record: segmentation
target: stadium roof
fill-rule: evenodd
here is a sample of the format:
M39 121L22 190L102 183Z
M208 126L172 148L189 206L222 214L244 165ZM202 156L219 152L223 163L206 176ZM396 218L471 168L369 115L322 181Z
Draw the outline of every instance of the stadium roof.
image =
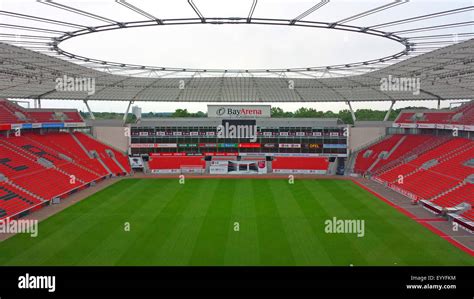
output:
M221 102L254 102L387 101L473 99L474 36L472 14L474 6L458 7L452 3L444 5L444 10L414 15L416 4L408 1L389 1L380 4L344 5L343 17L328 12L338 8L337 4L326 0L291 3L291 9L284 9L276 14L273 1L231 1L226 3L239 6L238 13L234 8L222 11L225 5L202 1L163 1L130 2L126 0L118 0L114 2L60 3L54 0L43 0L19 7L16 0L5 4L0 12L2 19L0 27L0 97L11 98L74 100L125 101ZM126 28L184 25L230 25L247 24L312 28L355 33L393 41L398 50L389 56L337 65L309 66L302 68L258 69L201 69L139 65L103 60L83 56L63 50L62 42L81 36L106 31L117 31ZM74 91L57 88L57 81L72 79L88 79L94 90L80 91L75 80ZM416 79L410 86L412 90L399 91L383 88L381 82L399 78ZM420 79L420 91L415 85ZM331 20L322 21L327 14ZM230 12L238 16L229 16Z
M433 51L366 74L333 78L289 78L285 77L267 78L252 76L229 77L224 75L219 77L208 77L196 76L189 78L141 78L104 73L60 59L4 43L0 43L0 97L13 98L75 100L142 101L227 102L301 102L364 101L438 100L461 99L471 99L474 94L474 38L467 41ZM56 89L56 80L65 76L72 78L94 78L94 95L84 91L61 91ZM420 78L420 92L381 90L381 79L400 78Z

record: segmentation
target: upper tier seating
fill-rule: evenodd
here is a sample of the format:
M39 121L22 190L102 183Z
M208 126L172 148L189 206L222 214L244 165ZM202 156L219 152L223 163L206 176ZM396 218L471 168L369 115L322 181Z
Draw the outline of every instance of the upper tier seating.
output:
M78 111L69 109L70 110L64 110L32 109L27 109L20 106L14 103L4 99L0 99L0 124L30 123L69 122L84 122L84 121Z
M440 111L435 111L431 110L416 112L413 111L401 112L395 121L395 123L418 123L441 124L449 124L474 125L474 101L466 103L456 109Z

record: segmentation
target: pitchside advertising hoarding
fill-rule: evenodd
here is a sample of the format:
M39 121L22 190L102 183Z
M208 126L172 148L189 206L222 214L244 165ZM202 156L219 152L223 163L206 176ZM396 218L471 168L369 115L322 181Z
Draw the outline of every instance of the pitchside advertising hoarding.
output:
M231 118L248 118L271 117L271 105L208 105L208 117Z
M401 128L408 128L429 129L441 129L450 130L457 129L461 131L474 131L474 125L470 125L448 124L439 124L419 123L420 124L414 123L394 123L393 122L392 127Z
M267 174L267 166L265 160L251 160L239 161L231 160L233 161L227 160L228 161L222 160L211 161L211 163L209 170L210 174Z

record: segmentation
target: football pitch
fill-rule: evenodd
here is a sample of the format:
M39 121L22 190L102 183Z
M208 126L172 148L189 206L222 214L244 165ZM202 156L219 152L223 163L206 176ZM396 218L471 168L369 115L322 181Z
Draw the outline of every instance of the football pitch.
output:
M298 265L309 266L332 265L348 266L385 265L474 265L473 258L421 225L348 180L326 180L298 179L291 185L286 179L188 179L181 185L177 179L123 179L40 223L37 238L26 234L20 234L0 243L0 265ZM327 228L337 220L354 220L364 231L339 231L334 227Z

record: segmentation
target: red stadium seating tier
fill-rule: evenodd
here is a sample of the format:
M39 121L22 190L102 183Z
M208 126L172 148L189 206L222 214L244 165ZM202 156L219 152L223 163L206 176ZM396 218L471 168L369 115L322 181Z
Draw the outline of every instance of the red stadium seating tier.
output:
M153 170L154 169L179 169L183 166L192 166L205 168L205 162L202 156L186 156L178 157L180 156L173 157L162 156L158 157L151 157L149 163L149 168Z
M13 186L4 182L0 182L0 219L2 219L13 216L24 211L42 203L40 199L36 198Z
M370 167L377 159L382 152L385 151L389 152L400 140L404 135L392 135L384 139L359 152L356 158L355 164L354 168L355 172L362 173L366 172ZM369 157L364 157L364 153L372 149L372 153Z
M275 157L272 163L272 169L286 169L307 170L328 170L329 162L327 158L311 157Z
M4 139L0 139L0 173L3 173L7 178L12 179L16 177L26 175L29 173L40 171L44 169L44 167L37 163L36 163L34 158L30 156L17 151L14 147L5 143Z
M19 151L31 156L32 158L36 159L41 157L51 162L57 167L63 171L70 175L74 175L78 179L85 183L88 183L97 180L102 176L87 168L79 166L79 164L73 163L60 157L60 153L57 151L29 138L25 136L20 136L18 137L12 137L4 139L3 140L15 146L17 146Z
M62 119L56 119L54 115L54 111L32 111L28 113L38 122L83 122L82 118L78 112L62 112L64 116Z
M469 196L474 193L474 185L463 182L468 176L474 174L474 169L463 164L474 157L474 141L463 138L454 138L420 155L415 159L388 170L382 173L377 177L383 181L393 182L397 187L416 195L421 199L432 200L437 204L444 207L452 207L464 201L473 203ZM424 163L436 159L438 163L426 169L420 168ZM399 180L400 176L403 180Z
M445 194L434 199L432 202L442 207L453 207L461 203L466 202L474 206L474 199L472 196L474 193L474 184L466 183L455 189Z
M49 200L57 196L70 191L79 187L82 183L78 181L72 182L70 176L60 172L54 168L46 168L34 160L34 157L30 156L19 151L15 152L15 148L6 146L5 140L2 140L2 144L0 144L2 157L1 158L3 162L0 166L0 172L4 174L9 180L18 185L47 200Z
M107 170L95 159L90 158L73 138L71 134L67 133L49 133L45 135L30 134L24 135L29 139L37 142L64 154L65 155L73 159L76 163L81 165L87 168L103 177L108 175Z
M371 171L373 173L382 167L386 165L392 161L394 161L403 156L409 153L415 149L415 148L421 144L431 143L437 139L437 136L423 135L406 135L404 139L395 151L386 159L381 159Z
M44 135L39 135L31 133L27 133L20 136L0 137L0 173L7 177L8 183L2 182L0 190L0 218L10 217L29 209L43 202L40 198L47 201L57 197L63 198L85 186L89 183L101 179L109 174L97 159L89 157L70 133L48 133ZM110 165L115 162L105 154L105 149L109 149L109 147L81 133L77 133L78 139L85 140L85 146L96 151ZM118 161L122 161L128 172L130 168L127 157L116 150L112 149ZM39 157L51 162L51 166L43 165L38 162ZM115 171L122 173L121 169L115 163ZM30 194L18 188L27 189Z
M74 134L84 146L87 150L95 150L103 161L113 174L118 175L123 175L124 173L120 167L106 152L106 150L111 150L116 158L116 159L122 166L128 174L131 170L128 159L125 155L114 149L83 133L79 132L75 132Z
M472 101L452 110L439 112L437 111L421 111L418 113L422 113L423 117L422 119L413 119L413 117L417 112L401 112L397 119L396 118L395 123L418 123L441 124L457 124L472 125L474 122L474 101ZM460 112L462 116L457 119L453 116L460 114Z
M30 173L24 176L17 177L12 180L15 184L19 185L33 193L38 195L47 200L50 200L56 197L66 197L68 193L82 186L83 184L77 180L73 181L68 175L64 174L53 168L40 170L42 171Z
M460 181L450 177L427 170L420 170L415 173L403 179L403 181L394 183L399 187L416 195L423 199L429 199L458 185Z
M467 219L471 221L474 221L474 208L470 208L472 209L466 211L462 214L460 215Z
M20 106L14 103L4 99L0 99L0 124L29 123L54 122L85 122L81 116L78 111L70 111L72 110L64 111L60 110L34 109L27 109ZM64 115L64 119L58 119L54 117L55 112L60 112ZM23 119L19 118L15 113L17 112L22 114L26 117Z
M32 118L31 117L23 108L10 102L10 101L2 99L0 99L0 123L8 123L6 124L15 123L23 123L28 121ZM25 117L25 119L21 119L14 113L18 112L22 113Z
M461 166L466 161L472 156L472 147L474 147L474 142L463 138L456 138L443 143L440 145L420 155L415 159L411 161L390 169L377 176L385 181L392 182L397 179L400 175L407 178L409 174L417 170L425 163L434 159L438 159L439 164L431 168L430 170L434 171L447 173L448 169L451 176L451 170L455 174L459 175L462 173L467 175L460 175L463 180L469 173L470 167ZM443 163L445 161L451 161L447 164ZM456 163L451 163L452 160Z

